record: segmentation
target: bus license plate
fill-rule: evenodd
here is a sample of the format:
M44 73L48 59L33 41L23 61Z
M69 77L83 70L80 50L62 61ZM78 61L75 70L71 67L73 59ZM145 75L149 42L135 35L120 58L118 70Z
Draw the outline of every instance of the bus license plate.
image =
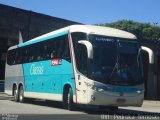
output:
M124 99L118 98L117 101L117 103L125 103L126 101L126 99Z

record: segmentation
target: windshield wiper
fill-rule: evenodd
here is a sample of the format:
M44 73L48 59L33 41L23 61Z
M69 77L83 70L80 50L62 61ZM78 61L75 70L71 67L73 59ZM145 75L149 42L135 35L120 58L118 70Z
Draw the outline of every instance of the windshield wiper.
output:
M119 40L117 40L117 56L115 65L113 69L109 78L109 80L111 80L115 70L116 68L118 72L119 70L119 60L120 56L119 51Z
M109 78L111 80L112 77L114 73L114 72L116 68L118 72L118 70L119 66L118 68L119 64L117 61L113 69Z

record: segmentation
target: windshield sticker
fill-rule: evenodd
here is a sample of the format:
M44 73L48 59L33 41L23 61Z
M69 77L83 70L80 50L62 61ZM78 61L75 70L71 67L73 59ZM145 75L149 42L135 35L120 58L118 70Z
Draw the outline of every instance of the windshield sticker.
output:
M100 38L96 37L95 40L99 41L112 42L115 40L109 38L105 38L99 37Z

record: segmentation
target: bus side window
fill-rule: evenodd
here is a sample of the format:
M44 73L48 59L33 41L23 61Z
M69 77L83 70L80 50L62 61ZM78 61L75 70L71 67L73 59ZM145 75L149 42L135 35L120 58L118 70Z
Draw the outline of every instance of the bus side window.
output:
M57 42L58 44L57 39L58 38L53 38L49 44L50 44L50 48L49 46L50 50L50 59L57 58L58 58L57 52L58 54L58 48L57 50L58 46Z
M69 44L70 43L66 42L64 54L63 59L67 60L69 63L71 60L70 53Z
M13 62L14 66L16 64L18 64L19 60L18 62L19 56L18 49L14 49L13 52L13 56L14 54L13 58Z
M68 60L66 61L71 62L70 52L69 45L68 38L69 37L65 36L64 48L63 59Z
M64 54L65 52L64 53L65 49L65 45L66 41L65 41L64 37L59 37L57 41L58 45L57 44L58 48L57 50L58 54L58 58L63 59Z
M54 41L52 41L49 46L48 50L49 58L50 59L56 58L57 55L56 54L55 48Z
M28 48L27 47L29 46L25 47L24 51L24 55L23 62L26 63L28 62Z
M45 52L46 56L45 54L45 59L49 60L51 57L50 58L51 49L51 45L47 44L46 48L44 49L46 50Z
M15 52L16 51L12 50L12 56L11 60L12 58L11 62L12 60L12 65L15 64Z
M33 46L29 46L28 49L28 62L30 62L34 61L34 47Z
M11 50L8 51L7 60L7 64L12 65L18 64L22 63L22 59L21 52L19 48Z
M71 61L69 47L68 37L69 36L65 35L60 37L57 39L57 50L56 48L57 52L58 56L57 55L58 58L67 60L69 63Z
M56 53L53 49L50 54L50 58L52 59L56 57L55 56Z
M7 54L7 64L9 65L13 65L14 61L14 57L13 50L9 50Z
M14 49L12 54L13 54L12 60L12 64L15 65L16 63L16 51Z
M37 55L37 61L40 61L41 59L41 54L40 54L42 50L40 49L42 49L41 46L38 46Z
M88 61L87 50L86 46L79 44L78 46L77 57L80 59L77 59L76 64L77 62L77 67L78 69L82 74L87 75L88 73L87 74L88 68L87 69L88 65Z
M48 58L48 45L46 44L45 43L43 47L42 50L43 48L42 54L42 58L43 60L47 60Z
M49 60L53 58L54 58L55 53L53 43L55 41L47 41L46 43L45 41L44 50L43 55L44 53L43 57L44 55L44 59Z
M22 55L21 48L17 48L16 51L15 55L16 54L15 58L16 64L21 64L22 62Z
M39 43L38 45L37 43L37 61L40 61L44 59L44 53L43 55L44 49L44 44L43 43Z
M25 63L32 62L32 52L33 52L31 47L30 46L26 46L25 48L24 46L24 51L23 52L24 56L23 61Z
M83 45L78 44L78 41L81 40L86 40L87 38L86 34L84 33L80 33L76 32L78 33L73 33L71 34L72 36L74 50L76 62L77 69L83 74L87 75L88 73L87 74L88 68L87 70L88 64L87 65L88 61L87 58L88 60L87 53L87 48Z

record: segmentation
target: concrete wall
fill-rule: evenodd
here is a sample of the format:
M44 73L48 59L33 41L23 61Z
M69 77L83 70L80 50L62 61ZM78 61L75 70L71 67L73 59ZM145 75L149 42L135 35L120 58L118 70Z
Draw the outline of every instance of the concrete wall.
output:
M79 24L79 23L63 19L55 17L48 16L43 14L37 13L30 11L20 9L0 4L0 37L5 37L12 39L17 39L18 37L18 31L21 30L22 34L23 37L25 41L27 40L43 34L69 25L75 24Z

